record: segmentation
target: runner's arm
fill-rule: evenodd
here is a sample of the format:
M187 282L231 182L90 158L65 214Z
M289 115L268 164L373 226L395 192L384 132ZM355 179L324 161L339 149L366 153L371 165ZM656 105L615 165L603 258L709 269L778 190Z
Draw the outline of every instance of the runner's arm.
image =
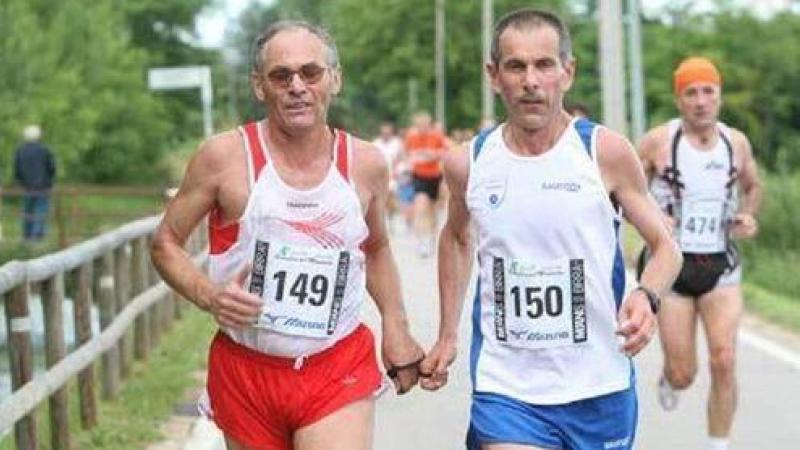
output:
M742 154L742 159L741 168L739 172L739 181L742 191L743 196L742 203L736 216L733 230L734 236L750 237L756 234L758 228L756 218L762 202L763 192L763 186L758 171L757 165L752 153L752 148L749 141L745 135L737 130L733 131L734 145L740 147Z
M460 146L455 150L446 154L443 159L444 180L449 191L447 218L439 236L438 267L440 306L440 321L437 341L421 365L421 370L424 377L421 384L426 390L436 390L447 384L448 368L456 358L457 350L458 327L463 306L466 287L471 273L472 257L472 245L470 233L470 218L465 199L469 167L469 155L468 146Z
M447 207L447 218L439 236L438 255L438 267L440 302L440 316L439 339L456 341L464 298L472 267L472 245L470 233L470 218L465 199L469 166L469 152L467 146L461 146L443 157L443 168L444 180L451 195Z
M356 145L360 146L356 168L370 195L365 217L369 233L363 248L366 259L366 269L367 289L378 309L381 317L382 333L382 357L387 370L399 368L404 369L396 371L395 386L398 393L402 394L410 390L418 382L418 369L416 363L422 359L425 353L410 334L408 320L403 302L399 272L392 253L385 222L386 213L385 208L389 182L389 171L384 158L374 147L359 140Z
M651 251L652 255L645 267L640 281L641 285L654 291L660 296L664 296L670 289L680 269L682 259L680 251L670 234L657 205L647 191L646 180L642 167L630 143L619 134L602 128L598 135L598 160L602 176L608 190L619 203L627 219L643 237ZM618 333L626 337L623 349L628 355L635 355L648 343L655 329L655 318L647 298L642 291L633 290L625 298L619 312L620 326Z
M242 290L239 285L243 282L243 273L239 273L233 286L217 286L192 262L190 254L183 249L187 239L205 215L210 211L216 200L218 192L219 178L225 174L224 163L229 157L226 150L230 140L238 138L229 134L217 136L203 143L189 164L181 186L176 195L169 203L161 222L155 231L151 247L151 258L157 270L170 286L201 309L210 312L221 325L237 327L252 323L258 311L260 300ZM242 145L237 140L235 145Z

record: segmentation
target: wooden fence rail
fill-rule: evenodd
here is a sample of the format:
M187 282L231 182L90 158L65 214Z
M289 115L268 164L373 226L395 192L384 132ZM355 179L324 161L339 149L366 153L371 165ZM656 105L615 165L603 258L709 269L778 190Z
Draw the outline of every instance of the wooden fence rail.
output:
M121 381L131 375L131 359L146 359L152 346L180 313L180 301L158 277L146 252L159 217L151 217L126 224L116 230L56 253L27 261L12 261L0 267L0 294L4 297L13 394L0 403L0 431L14 427L14 436L17 450L36 450L37 442L35 411L48 399L51 449L70 449L67 383L77 375L80 418L82 428L92 428L98 421L95 393L95 362L100 361L101 397L111 400L118 395ZM46 371L33 378L33 343L29 303L33 292L40 292L44 322ZM72 299L75 329L75 350L67 352L63 306L66 299ZM198 265L205 263L206 237L198 231L186 245ZM98 310L100 334L92 336L92 304Z

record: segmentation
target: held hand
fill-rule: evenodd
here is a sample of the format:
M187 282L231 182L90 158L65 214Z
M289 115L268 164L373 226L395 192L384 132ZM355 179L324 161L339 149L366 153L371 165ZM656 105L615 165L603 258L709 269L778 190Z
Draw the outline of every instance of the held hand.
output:
M429 353L420 365L420 371L423 378L421 382L421 387L426 390L433 391L437 390L444 386L448 380L448 367L455 361L457 354L457 349L454 341L439 339Z
M250 265L245 265L226 285L214 293L210 300L207 308L218 324L223 327L234 328L245 328L254 324L260 313L262 305L262 299L244 289L244 284L251 270Z
M627 355L631 357L639 353L649 342L652 338L656 330L656 319L653 313L649 302L645 294L640 291L634 290L627 297L623 303L618 315L619 327L616 334L624 337L625 341L622 345L621 350Z
M411 390L417 383L419 379L419 363L424 359L424 351L411 335L405 325L385 324L383 326L382 349L383 362L389 376L393 381L397 393L401 395Z
M754 237L758 230L758 222L751 214L743 213L738 213L733 217L731 232L732 236L737 239L748 238Z

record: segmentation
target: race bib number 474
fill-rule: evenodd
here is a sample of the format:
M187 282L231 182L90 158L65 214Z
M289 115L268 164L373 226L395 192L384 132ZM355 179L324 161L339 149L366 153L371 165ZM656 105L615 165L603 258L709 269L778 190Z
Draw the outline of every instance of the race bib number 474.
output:
M712 253L725 251L725 226L723 221L724 215L724 202L718 199L698 198L690 198L685 201L683 206L680 233L680 245L683 252L702 253Z
M264 298L264 306L255 326L286 334L314 338L324 338L333 334L338 322L347 281L350 254L345 251L308 247L303 247L274 242L259 241L256 242L249 291Z
M583 259L558 260L545 263L531 263L513 259L493 258L494 315L495 338L503 344L514 347L534 349L548 348L578 344L586 341L588 337L585 298L584 263Z

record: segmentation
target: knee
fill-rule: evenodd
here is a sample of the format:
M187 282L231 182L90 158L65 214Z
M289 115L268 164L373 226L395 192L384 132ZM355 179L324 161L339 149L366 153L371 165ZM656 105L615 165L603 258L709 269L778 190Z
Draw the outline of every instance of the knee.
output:
M735 367L735 351L732 347L727 346L723 347L713 348L710 353L710 366L712 378L717 382L732 381Z
M686 389L692 384L695 378L697 371L697 367L687 364L671 365L665 372L666 377L672 387L676 389Z

